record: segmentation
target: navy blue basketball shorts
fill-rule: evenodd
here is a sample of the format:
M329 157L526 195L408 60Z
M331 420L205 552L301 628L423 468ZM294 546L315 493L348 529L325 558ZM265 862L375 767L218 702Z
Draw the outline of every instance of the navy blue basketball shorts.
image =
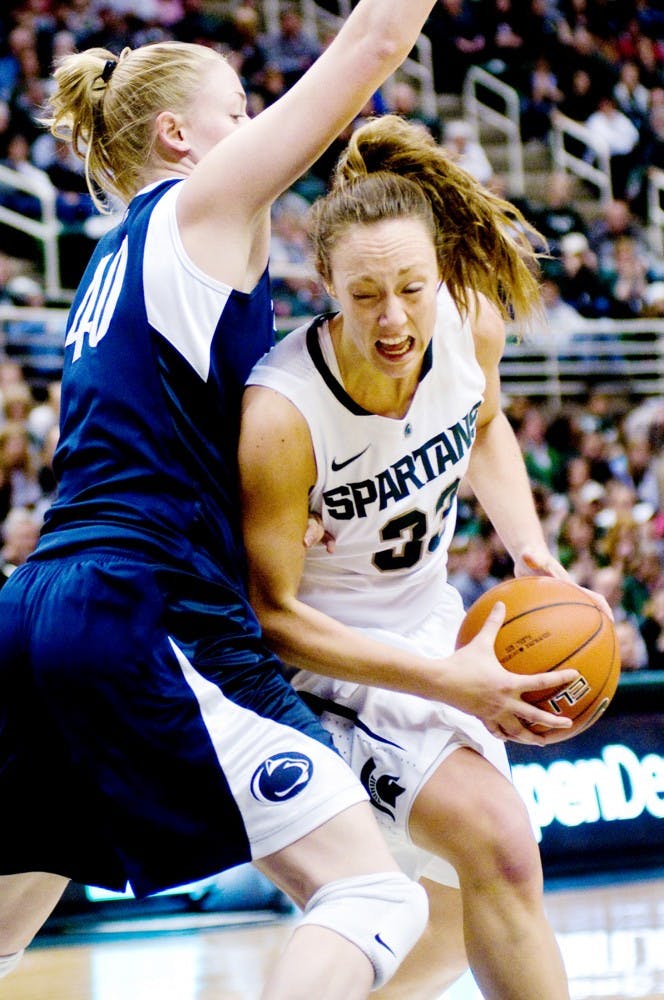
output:
M329 736L283 676L278 662L262 644L255 619L245 602L222 583L145 564L127 556L98 554L29 562L15 572L0 593L0 801L3 815L0 872L49 871L89 884L122 890L128 883L138 897L203 878L286 847L348 807L368 798L360 783L333 748Z

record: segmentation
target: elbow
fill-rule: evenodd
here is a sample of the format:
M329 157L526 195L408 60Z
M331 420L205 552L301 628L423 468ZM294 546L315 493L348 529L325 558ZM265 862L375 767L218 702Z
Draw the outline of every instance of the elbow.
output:
M402 34L396 30L393 32L388 32L374 43L372 50L374 55L381 67L390 66L398 67L411 49L404 47Z
M266 600L264 596L253 592L250 596L251 603L256 614L264 640L270 648L280 656L284 655L287 649L286 638L288 634L288 615L286 609L274 602Z

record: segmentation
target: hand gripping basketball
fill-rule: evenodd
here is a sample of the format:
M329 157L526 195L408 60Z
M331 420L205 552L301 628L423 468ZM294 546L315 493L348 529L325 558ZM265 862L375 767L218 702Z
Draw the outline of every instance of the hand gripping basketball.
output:
M548 742L566 740L592 725L605 711L615 692L620 674L619 648L613 622L588 592L570 582L546 576L529 576L502 582L485 593L468 610L457 636L457 648L466 645L480 631L492 607L499 601L505 604L505 616L496 636L495 649L497 658L506 669L521 675L548 673L552 674L552 686L544 690L523 693L523 699L558 718L565 716L573 721L571 728L548 733ZM575 668L579 674L579 678L563 688L555 684L555 673L565 668ZM531 731L541 734L547 732L545 727L533 724Z

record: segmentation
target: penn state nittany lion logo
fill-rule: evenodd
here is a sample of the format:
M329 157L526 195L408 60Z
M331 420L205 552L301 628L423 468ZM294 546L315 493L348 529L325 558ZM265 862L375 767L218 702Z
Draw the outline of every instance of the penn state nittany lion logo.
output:
M377 765L373 757L367 760L362 769L360 779L363 785L369 794L373 807L395 819L395 810L396 800L405 790L398 782L397 776L385 774L375 775Z
M300 793L309 783L313 774L313 765L311 760L306 756L298 752L286 752L273 755L262 763L256 770L251 780L251 792L258 801L275 803L287 800Z

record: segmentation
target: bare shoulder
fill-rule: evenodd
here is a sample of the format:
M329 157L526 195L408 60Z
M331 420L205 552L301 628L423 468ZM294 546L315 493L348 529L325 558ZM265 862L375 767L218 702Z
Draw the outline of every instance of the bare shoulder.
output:
M470 317L475 349L478 360L483 367L496 365L502 356L506 339L506 330L505 323L498 309L484 295L478 295L471 306Z
M308 423L298 408L287 398L275 389L260 385L250 385L245 390L243 398L239 453L240 464L244 469L249 465L262 468L272 467L294 471L296 467L307 466L313 455L313 448Z

